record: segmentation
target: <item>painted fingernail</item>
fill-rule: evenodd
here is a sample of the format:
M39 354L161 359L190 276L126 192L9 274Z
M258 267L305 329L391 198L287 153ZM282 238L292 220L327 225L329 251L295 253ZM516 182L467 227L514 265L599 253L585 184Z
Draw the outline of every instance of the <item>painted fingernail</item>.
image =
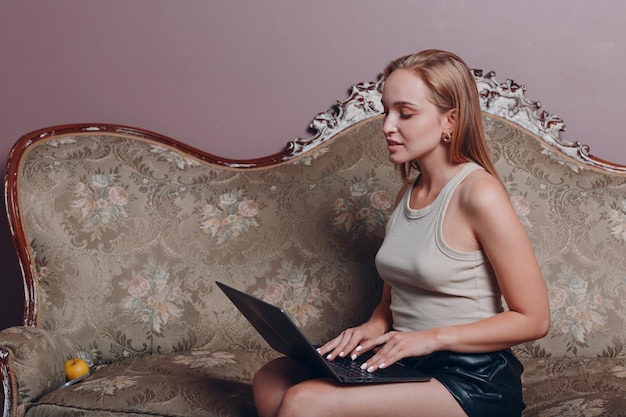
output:
M328 354L326 357L327 360L330 360L332 358L332 354Z
M383 369L385 367L385 363L381 363L379 366L380 369Z
M367 372L371 373L372 372L374 371L374 366L370 366L367 370Z
M356 354L352 354L351 356L351 360L353 360L353 361L357 359L357 355Z
M360 368L361 370L365 370L368 366L367 363L363 363Z
M360 345L358 346L357 346L355 350L358 352L362 350L362 346Z
M339 357L344 357L345 354L342 350L339 354Z

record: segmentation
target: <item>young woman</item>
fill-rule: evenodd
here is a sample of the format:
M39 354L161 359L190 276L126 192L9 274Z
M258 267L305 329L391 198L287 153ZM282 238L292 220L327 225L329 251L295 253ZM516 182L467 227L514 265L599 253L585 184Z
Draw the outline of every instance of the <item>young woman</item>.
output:
M465 63L458 57L445 51L428 50L393 61L383 72L384 82L382 100L385 111L383 130L391 161L399 167L405 184L398 196L397 205L388 222L385 239L376 257L376 266L385 283L381 301L366 324L346 330L320 348L320 353L330 360L346 356L356 358L364 352L374 349L376 353L363 367L370 372L400 361L434 377L428 382L349 386L339 386L327 379L310 379L302 366L288 358L275 359L258 371L253 382L254 397L260 417L354 416L499 417L520 416L523 409L520 378L523 368L509 349L513 345L543 337L549 329L549 303L543 277L525 230L515 212L490 160L485 142L476 84ZM509 308L503 309L501 295Z

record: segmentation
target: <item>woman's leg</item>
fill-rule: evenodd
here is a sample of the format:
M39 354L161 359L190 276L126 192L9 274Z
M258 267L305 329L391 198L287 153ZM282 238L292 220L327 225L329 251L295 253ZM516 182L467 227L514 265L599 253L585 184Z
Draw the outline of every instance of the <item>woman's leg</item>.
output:
M341 386L328 379L318 379L306 380L307 372L301 365L291 359L278 359L267 364L255 376L253 386L256 406L260 417L384 417L388 416L401 417L467 417L458 403L446 388L435 379L428 382Z
M389 416L400 417L467 417L460 405L443 385L434 379L428 382L345 386L339 386L328 380L317 379L305 381L292 387L286 392L276 417L385 417Z
M262 367L255 375L253 381L253 393L255 403L259 417L275 417L282 402L283 397L286 391L291 387L303 381L308 378L308 372L302 364L296 361L286 357L282 357L269 362Z

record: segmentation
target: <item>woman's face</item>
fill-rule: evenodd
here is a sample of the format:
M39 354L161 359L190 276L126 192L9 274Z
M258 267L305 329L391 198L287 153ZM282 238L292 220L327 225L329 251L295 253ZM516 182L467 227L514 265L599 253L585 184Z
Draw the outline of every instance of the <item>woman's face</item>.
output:
M385 112L385 117L382 130L386 138L390 161L399 164L416 160L421 160L435 154L448 152L441 139L442 132L452 132L453 125L450 116L451 112L442 115L438 108L428 100L429 91L427 86L417 74L408 70L400 69L391 73L385 81L382 97L382 102Z

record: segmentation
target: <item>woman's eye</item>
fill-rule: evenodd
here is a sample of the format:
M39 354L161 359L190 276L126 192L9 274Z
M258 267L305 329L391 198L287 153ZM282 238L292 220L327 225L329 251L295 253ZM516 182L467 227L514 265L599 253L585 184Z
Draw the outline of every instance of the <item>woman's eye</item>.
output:
M413 114L401 113L400 114L400 118L403 119L409 119L412 115Z

